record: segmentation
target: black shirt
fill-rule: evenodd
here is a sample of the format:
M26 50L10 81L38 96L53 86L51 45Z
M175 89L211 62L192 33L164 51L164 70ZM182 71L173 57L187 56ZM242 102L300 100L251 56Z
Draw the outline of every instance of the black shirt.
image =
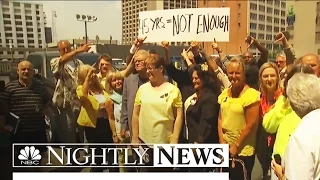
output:
M34 78L31 87L26 87L17 80L12 81L7 84L3 93L0 93L0 97L8 106L10 112L18 116L20 120L19 128L18 131L42 131L46 129L44 110L46 104L50 101L50 97L41 81Z

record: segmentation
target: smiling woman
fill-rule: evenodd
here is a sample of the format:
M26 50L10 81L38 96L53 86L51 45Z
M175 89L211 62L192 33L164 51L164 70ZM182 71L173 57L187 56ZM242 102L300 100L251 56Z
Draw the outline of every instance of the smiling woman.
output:
M236 57L231 59L227 67L227 73L229 80L232 84L230 88L225 89L218 98L218 102L220 105L220 113L218 123L218 131L220 144L230 144L230 157L237 159L244 163L234 163L230 163L229 175L231 180L251 179L251 174L255 159L255 153L256 135L259 113L259 109L260 93L246 84L245 75L245 68L243 59L239 57Z

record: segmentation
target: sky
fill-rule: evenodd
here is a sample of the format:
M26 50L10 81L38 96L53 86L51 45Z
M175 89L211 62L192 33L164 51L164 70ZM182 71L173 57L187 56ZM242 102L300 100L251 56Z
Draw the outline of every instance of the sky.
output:
M65 39L74 39L83 38L85 35L85 27L84 22L78 21L77 22L76 15L77 14L96 16L98 21L94 22L87 23L88 39L95 39L96 35L98 35L100 40L106 40L110 39L110 34L113 40L121 41L122 12L121 11L121 1L20 1L22 2L39 3L43 4L44 11L47 17L47 26L50 27L52 26L52 11L56 11L57 16L56 20L56 24L57 36L58 40Z

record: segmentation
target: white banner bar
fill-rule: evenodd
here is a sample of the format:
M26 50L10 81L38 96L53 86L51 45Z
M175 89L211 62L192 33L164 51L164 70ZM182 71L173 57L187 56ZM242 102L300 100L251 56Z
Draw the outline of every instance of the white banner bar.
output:
M54 180L59 179L61 180L66 179L87 180L92 179L96 180L117 179L121 179L140 180L149 179L153 177L157 179L204 179L225 180L229 180L229 173L13 173L13 180L24 180L28 179L33 180Z
M179 9L161 10L147 11L139 12L139 37L143 37L147 36L146 42L156 42L167 41L176 42L195 41L212 42L214 38L219 42L229 42L230 20L231 22L230 13L230 8L190 8L188 9Z

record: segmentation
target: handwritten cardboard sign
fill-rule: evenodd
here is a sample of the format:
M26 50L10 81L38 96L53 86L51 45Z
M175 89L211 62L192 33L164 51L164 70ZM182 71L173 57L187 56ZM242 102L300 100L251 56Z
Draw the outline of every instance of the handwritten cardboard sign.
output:
M230 8L190 8L188 9L180 9L160 10L139 12L139 37L148 37L145 42L160 42L164 40L174 42L193 41L212 42L215 37L217 42L229 42L230 16Z

